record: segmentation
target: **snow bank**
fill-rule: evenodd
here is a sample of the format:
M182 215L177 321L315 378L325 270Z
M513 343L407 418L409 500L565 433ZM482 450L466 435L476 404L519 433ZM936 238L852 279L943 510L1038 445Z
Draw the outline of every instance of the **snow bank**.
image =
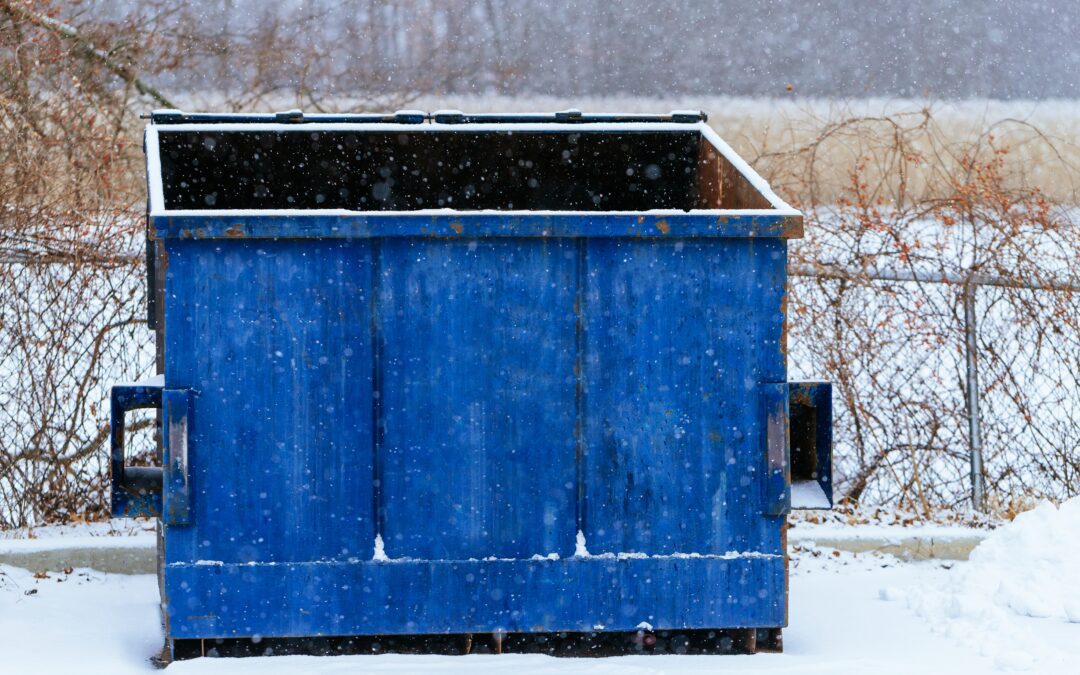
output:
M114 519L106 522L47 526L38 528L0 531L0 555L12 553L18 554L67 549L148 549L156 547L155 525L153 521L137 519Z
M1080 498L1074 498L1057 507L1050 503L1044 503L996 531L973 551L968 562L957 566L954 573L935 586L913 588L904 593L888 588L881 592L882 599L902 599L936 631L989 657L1003 670L1056 670L1075 673L1077 654L1062 650L1063 645L1080 645L1080 536Z

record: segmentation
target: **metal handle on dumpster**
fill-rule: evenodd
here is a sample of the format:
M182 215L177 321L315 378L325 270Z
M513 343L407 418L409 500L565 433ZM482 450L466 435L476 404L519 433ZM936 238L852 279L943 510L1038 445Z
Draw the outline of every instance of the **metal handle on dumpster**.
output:
M790 470L788 384L764 384L761 401L763 417L765 421L765 437L764 442L766 474L764 484L764 513L771 516L784 516L791 510Z
M162 519L168 525L185 525L190 523L191 511L191 489L189 469L189 432L191 420L193 393L191 389L168 389L163 392L162 399L164 434L164 455Z
M111 391L111 425L110 429L112 508L113 516L160 516L166 524L181 525L189 523L191 489L188 468L188 432L191 414L192 393L190 389L165 389L160 376L152 380L128 385L115 385ZM137 409L162 409L164 460L164 467L127 467L124 460L125 434L125 413Z
M831 509L833 497L832 474L832 392L830 383L818 382L789 382L788 389L789 430L789 450L791 485L791 508L796 509Z
M161 407L162 386L156 379L128 385L117 385L111 388L110 405L111 494L111 508L113 516L157 516L160 512L160 496L162 488L162 472L160 467L126 467L124 458L125 436L125 413L138 409L153 409Z

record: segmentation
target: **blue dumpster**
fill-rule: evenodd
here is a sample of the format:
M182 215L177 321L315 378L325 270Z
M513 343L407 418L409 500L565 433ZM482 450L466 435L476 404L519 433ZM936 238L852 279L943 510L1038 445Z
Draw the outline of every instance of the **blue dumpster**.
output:
M113 514L159 516L161 590L168 644L175 656L214 653L242 644L260 653L313 642L378 650L557 649L560 639L590 649L604 643L703 651L775 649L787 620L785 526L792 501L826 509L831 504L831 409L829 384L787 382L785 325L787 240L801 236L802 216L783 202L694 112L649 116L583 115L467 115L457 112L338 116L154 113L145 134L149 193L148 262L160 377L112 391ZM135 470L124 465L123 413L134 408L160 408L161 468Z

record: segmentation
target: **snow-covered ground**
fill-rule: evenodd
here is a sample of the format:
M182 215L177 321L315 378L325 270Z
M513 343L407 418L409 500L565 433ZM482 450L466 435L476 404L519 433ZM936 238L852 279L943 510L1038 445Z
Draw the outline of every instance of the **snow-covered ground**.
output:
M1041 673L1080 673L1080 579L1076 574L1080 550L1080 498L1059 508L1046 504L993 531L966 562L937 561L907 562L876 553L851 554L830 549L801 547L792 557L790 625L785 632L785 653L748 656L638 656L601 659L559 659L537 655L280 657L235 659L200 659L172 664L167 672L188 673L458 673L608 673L740 672L813 673L964 673L1018 670ZM149 673L154 669L149 659L161 650L162 636L158 617L156 580L151 575L109 575L87 570L52 573L46 579L19 568L0 565L0 673Z
M114 519L107 522L83 523L68 525L53 525L30 529L25 528L12 530L0 531L0 553L28 553L69 548L153 548L156 544L155 526L153 521L145 519Z

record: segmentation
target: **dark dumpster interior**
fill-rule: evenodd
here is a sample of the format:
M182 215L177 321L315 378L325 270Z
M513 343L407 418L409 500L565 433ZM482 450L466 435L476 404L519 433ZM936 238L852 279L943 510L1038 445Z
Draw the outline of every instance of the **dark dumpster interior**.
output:
M160 131L159 139L164 205L169 210L208 209L344 209L356 211L406 211L447 208L464 210L642 211L652 209L769 209L769 203L696 131L475 132L386 131L210 131Z

